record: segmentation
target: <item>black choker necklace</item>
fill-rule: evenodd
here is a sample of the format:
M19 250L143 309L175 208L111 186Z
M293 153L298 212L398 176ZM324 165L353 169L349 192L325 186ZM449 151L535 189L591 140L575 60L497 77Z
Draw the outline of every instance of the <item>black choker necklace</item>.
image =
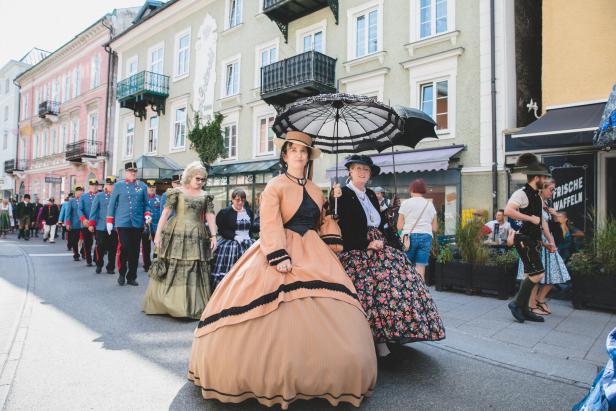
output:
M285 171L285 175L291 180L294 182L295 182L301 186L305 186L307 182L307 179L305 178L299 178L292 175L287 171Z

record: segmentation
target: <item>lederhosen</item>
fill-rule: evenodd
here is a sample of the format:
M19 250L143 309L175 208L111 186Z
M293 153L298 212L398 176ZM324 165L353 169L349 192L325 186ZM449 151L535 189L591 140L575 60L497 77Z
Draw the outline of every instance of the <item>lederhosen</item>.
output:
M542 244L542 227L541 223L537 225L524 221L520 230L514 237L514 245L524 265L524 273L530 276L540 275L545 272L541 256ZM542 213L543 203L538 191L527 184L522 188L528 199L528 203L527 207L518 209L520 213L530 216L537 216L542 220Z

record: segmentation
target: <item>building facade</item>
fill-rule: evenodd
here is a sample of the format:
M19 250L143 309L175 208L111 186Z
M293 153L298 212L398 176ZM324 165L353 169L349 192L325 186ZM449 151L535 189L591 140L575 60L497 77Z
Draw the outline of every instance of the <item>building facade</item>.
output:
M599 124L608 97L616 81L613 63L616 59L616 50L610 46L616 33L612 18L616 13L616 4L608 0L599 0L564 8L560 2L553 0L543 0L540 12L540 30L536 39L541 38L541 52L536 69L541 79L540 96L533 99L538 103L540 117L522 129L508 135L506 141L507 164L512 165L520 153L527 151L535 152L551 169L557 184L553 200L555 209L566 211L574 225L583 230L593 229L593 222L591 217L594 213L595 221L600 221L616 208L616 196L613 189L616 172L616 154L593 147L593 135ZM515 188L519 183L513 175L511 189ZM528 49L520 52L534 53Z
M62 198L79 185L86 185L90 177L102 181L107 158L106 127L109 92L108 88L109 56L103 47L113 34L113 28L123 30L132 20L131 13L124 10L117 10L100 19L41 61L18 76L14 82L20 87L19 139L17 143L15 167L13 173L18 195L29 193L42 199L50 197Z
M49 52L34 48L29 52L25 56L18 60L11 60L0 69L0 137L1 141L0 152L0 164L2 164L2 168L0 168L0 197L12 197L15 193L15 186L12 175L15 165L16 152L18 136L19 94L19 89L13 82L18 75L47 56Z
M206 119L216 112L224 114L225 157L212 166L208 188L221 208L227 202L230 189L242 186L254 200L277 169L278 154L274 147L271 126L278 111L298 97L337 91L372 96L387 104L417 107L429 113L438 123L438 140L420 142L416 155L399 147L400 162L407 165L399 170L397 191L405 198L409 181L420 176L428 182L435 202L452 231L462 208L491 208L494 170L501 200L506 196L503 147L504 131L516 126L515 54L513 38L514 12L512 2L497 0L495 9L490 11L490 0L468 3L452 0L411 0L392 3L378 0L309 1L299 8L297 1L264 0L260 1L222 0L201 1L179 0L169 2L114 39L110 45L118 57L118 78L113 171L121 173L122 161L147 156L164 156L183 166L196 157L185 136L196 111ZM316 163L315 180L324 190L331 185L330 175L336 170L335 156L327 155ZM385 174L372 182L393 191L392 161L383 157ZM494 74L491 69L492 37L495 43ZM149 91L132 87L149 81ZM495 33L490 32L490 19L495 18ZM498 114L493 128L492 106ZM497 91L492 95L492 77Z

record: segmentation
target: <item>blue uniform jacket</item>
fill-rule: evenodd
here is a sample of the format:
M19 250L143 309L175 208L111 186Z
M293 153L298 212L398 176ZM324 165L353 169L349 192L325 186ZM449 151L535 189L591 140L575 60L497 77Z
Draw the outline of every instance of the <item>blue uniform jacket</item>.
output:
M95 197L97 193L92 193L88 192L81 195L79 202L79 207L78 211L80 220L86 224L87 224L87 220L90 214L91 208Z
M107 192L103 191L96 194L92 203L88 220L90 226L95 226L95 231L106 231L106 218L108 207L109 202L112 194Z
M108 206L106 222L114 223L114 227L125 228L144 228L144 216L151 214L147 193L147 187L142 181L130 181L124 180L115 184Z
M148 196L148 201L150 208L152 220L152 231L153 229L152 237L155 234L160 217L162 212L161 199L158 195L151 196L153 197Z
M66 210L70 201L64 201L66 202L62 203L61 207L58 221L64 224L66 212Z
M69 225L73 229L78 229L82 228L78 209L79 207L79 201L75 198L71 198L69 201L64 214L65 225Z
M167 199L167 193L166 191L162 194L161 199L161 204L160 209L161 207L161 214L163 210L164 210ZM169 218L173 217L175 215L175 211L172 211L170 215L169 214Z

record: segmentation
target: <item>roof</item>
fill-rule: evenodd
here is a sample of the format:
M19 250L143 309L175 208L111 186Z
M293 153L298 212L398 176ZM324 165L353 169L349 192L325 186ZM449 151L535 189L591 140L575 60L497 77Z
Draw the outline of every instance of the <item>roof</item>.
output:
M593 103L555 107L547 110L545 114L538 119L521 130L506 137L506 151L524 151L536 149L569 147L576 146L591 146L593 142L593 134L599 125L605 106L605 102L595 102Z
M266 160L216 165L211 167L207 176L214 177L247 174L259 174L277 171L280 167L279 159L272 159L270 160Z
M451 159L466 148L464 145L452 145L454 146L440 147L399 152L391 153L391 152L372 155L369 155L375 164L380 167L382 174L396 173L419 172L447 170ZM336 175L336 167L339 174L346 173L345 161L340 162L337 166L327 168L326 172L327 178L334 178Z
M104 44L107 46L116 40L122 37L137 27L160 13L175 4L179 2L179 0L169 0L157 9L153 10L148 13L144 13L147 11L146 5L151 1L146 1L139 14L141 14L140 19L135 19L134 23L125 30L117 35L112 39Z
M29 65L33 65L37 64L52 52L44 50L34 47L19 60L19 61Z

